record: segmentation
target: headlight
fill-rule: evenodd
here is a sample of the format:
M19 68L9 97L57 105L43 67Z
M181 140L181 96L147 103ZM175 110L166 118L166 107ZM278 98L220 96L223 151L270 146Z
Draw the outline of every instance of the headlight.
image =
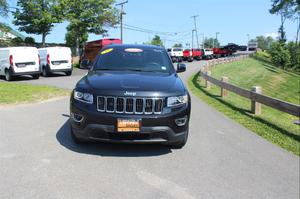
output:
M167 106L170 107L182 105L188 103L188 95L183 95L185 96L168 97L167 102Z
M74 91L74 99L75 99L82 102L90 104L94 103L93 102L93 95L89 93L85 93L77 91Z

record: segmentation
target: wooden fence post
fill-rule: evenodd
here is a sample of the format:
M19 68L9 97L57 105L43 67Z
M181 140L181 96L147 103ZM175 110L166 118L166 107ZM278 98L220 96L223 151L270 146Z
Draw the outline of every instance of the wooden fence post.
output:
M205 87L208 89L212 88L211 87L211 83L209 81L205 80ZM206 75L211 76L211 71L206 71Z
M227 97L228 95L228 91L226 89L222 88L221 89L221 97ZM224 76L223 76L221 80L223 82L228 83L229 78Z
M251 112L256 115L260 115L261 113L261 104L253 100L251 100ZM258 86L253 86L255 87L252 87L251 91L256 93L261 94L262 92L262 88Z

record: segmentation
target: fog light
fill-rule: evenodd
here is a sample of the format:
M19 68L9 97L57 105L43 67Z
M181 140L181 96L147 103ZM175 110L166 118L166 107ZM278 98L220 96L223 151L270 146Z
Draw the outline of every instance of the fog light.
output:
M82 115L75 113L71 113L71 117L73 120L74 121L78 123L81 123L83 121L84 117Z
M175 119L175 122L177 126L181 126L180 127L185 125L187 121L187 116L185 116L182 118Z

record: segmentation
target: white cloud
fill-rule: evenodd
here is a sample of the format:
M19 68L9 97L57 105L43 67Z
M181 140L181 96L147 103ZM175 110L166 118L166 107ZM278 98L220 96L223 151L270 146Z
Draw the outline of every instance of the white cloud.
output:
M271 38L275 39L280 35L276 32L271 32L273 33L267 33L266 32L265 37L273 37Z

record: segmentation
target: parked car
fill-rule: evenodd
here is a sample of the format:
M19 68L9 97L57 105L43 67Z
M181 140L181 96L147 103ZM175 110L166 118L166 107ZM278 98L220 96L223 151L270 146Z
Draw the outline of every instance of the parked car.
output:
M198 60L198 61L202 59L202 55L203 55L201 50L199 49L192 49L192 56L194 60Z
M182 62L183 58L183 49L181 48L171 48L167 49L167 51L173 62Z
M91 141L133 143L161 143L174 148L181 148L186 144L189 131L189 124L191 105L190 96L188 91L177 74L186 70L185 64L177 63L177 69L176 71L165 49L156 46L134 45L111 45L106 47L98 54L94 63L87 75L82 78L77 84L71 95L70 102L70 114L71 134L75 143L79 143Z
M46 48L42 48L38 49L40 58L41 60L40 66L41 70L43 76L47 77L50 74L54 72L64 72L69 77L72 73L72 58L71 49L67 47L48 47Z
M33 47L10 47L8 48L0 48L0 75L6 77L4 78L8 81L12 81L15 76L27 75L31 75L34 79L38 79L40 75L40 73L39 62L40 62L37 48Z
M214 55L212 54L214 54L212 49L208 48L204 49L202 49L203 55L203 59L210 60L208 59L213 59L214 57Z
M223 47L219 47L221 48L213 48L213 54L215 58L226 57L232 55L232 52L230 51L231 50Z
M185 61L192 62L194 58L193 59L192 50L190 49L185 49L183 52L183 61Z
M101 49L108 45L115 44L122 44L122 42L120 39L110 38L107 38L103 39L87 42L84 47L84 49L80 58L80 68L90 68L94 60Z

